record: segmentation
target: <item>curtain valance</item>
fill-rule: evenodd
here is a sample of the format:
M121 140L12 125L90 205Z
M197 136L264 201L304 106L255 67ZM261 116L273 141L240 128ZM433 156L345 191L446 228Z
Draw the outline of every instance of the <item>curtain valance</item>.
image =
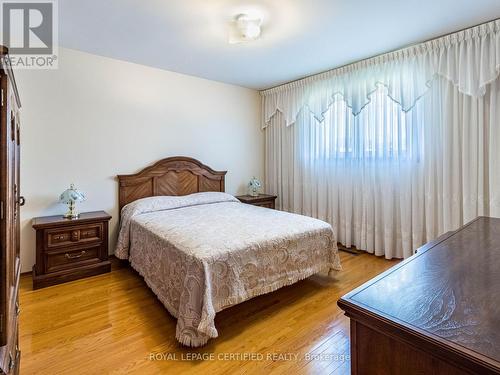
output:
M416 101L426 93L436 75L443 76L455 85L461 93L471 96L478 97L485 95L487 85L496 79L500 72L500 18L493 21L430 41L378 56L261 92L263 99L263 128L267 127L271 118L277 111L281 112L287 125L294 123L299 112L306 107L321 121L325 112L333 102L339 99L344 100L354 115L358 115L370 101L370 96L382 85L391 99L400 105L403 111L408 111L415 105Z

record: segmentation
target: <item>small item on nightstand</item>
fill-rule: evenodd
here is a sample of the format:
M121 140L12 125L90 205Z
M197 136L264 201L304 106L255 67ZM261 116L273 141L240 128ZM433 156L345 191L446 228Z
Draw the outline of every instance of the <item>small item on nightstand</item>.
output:
M86 200L85 194L79 190L75 188L74 184L70 184L70 188L64 191L60 196L60 203L68 204L68 212L63 217L72 219L80 217L76 207L76 202L81 202Z
M262 186L262 182L255 177L252 177L248 184L249 191L249 195L251 196L256 197L259 195L259 191Z

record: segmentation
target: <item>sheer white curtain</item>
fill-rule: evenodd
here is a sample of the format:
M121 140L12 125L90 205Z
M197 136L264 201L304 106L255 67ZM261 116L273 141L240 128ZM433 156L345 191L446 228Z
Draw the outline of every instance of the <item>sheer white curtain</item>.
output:
M331 223L341 243L388 257L408 257L422 244L481 215L500 216L500 86L498 76L500 72L500 19L444 37L357 63L262 92L263 100L263 125L266 135L266 181L268 190L278 195L278 206L285 210L317 217Z
M308 105L296 106L293 101L283 101L266 123L266 186L269 191L278 195L278 206L282 209L316 217L331 223L341 243L391 258L409 257L416 248L445 232L455 229L479 215L500 216L500 85L498 76L498 65L493 57L485 70L489 74L471 75L469 80L452 80L449 75L434 74L430 81L425 76L395 72L399 79L401 92L414 93L411 105L405 108L391 93L390 85L378 82L359 111L355 112L347 94L338 92L329 98L319 113ZM453 57L477 62L484 50L479 47L486 34L470 31L469 45L477 47L465 49L471 56L456 54L445 59L451 67ZM494 42L490 55L495 57L499 48L495 33L489 36ZM310 103L325 103L325 99L314 98L314 92L309 92L307 99ZM466 82L469 88L476 87L476 95L470 95L458 82ZM413 90L422 79L426 80L424 92ZM282 108L288 104L295 106L291 112ZM418 70L404 69L405 72Z

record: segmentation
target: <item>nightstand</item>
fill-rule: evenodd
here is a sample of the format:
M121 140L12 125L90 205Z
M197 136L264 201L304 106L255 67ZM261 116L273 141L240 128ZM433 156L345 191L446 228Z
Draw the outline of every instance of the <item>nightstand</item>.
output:
M274 209L275 207L275 200L278 196L264 194L260 194L257 196L246 195L238 196L235 197L243 203L249 204L257 206L265 207Z
M83 213L76 219L67 219L60 215L34 218L31 223L36 232L36 263L33 267L33 289L37 289L52 285L109 272L111 268L108 258L108 223L112 216L103 211Z

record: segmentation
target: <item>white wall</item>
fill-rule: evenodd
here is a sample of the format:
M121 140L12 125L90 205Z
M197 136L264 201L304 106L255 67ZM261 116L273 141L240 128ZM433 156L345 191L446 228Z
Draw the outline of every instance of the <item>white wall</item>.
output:
M117 233L117 174L131 174L164 157L179 155L194 157L216 170L227 170L226 191L233 194L245 192L246 182L254 175L262 178L264 173L264 141L260 126L260 99L257 91L66 49L60 49L59 69L54 71L16 71L16 77L22 103L21 190L27 201L21 212L21 258L24 272L31 270L35 260L35 238L31 223L32 217L65 213L65 205L57 203L58 196L72 182L87 194L87 201L80 205L80 211L107 210L112 216L110 249L112 253Z

